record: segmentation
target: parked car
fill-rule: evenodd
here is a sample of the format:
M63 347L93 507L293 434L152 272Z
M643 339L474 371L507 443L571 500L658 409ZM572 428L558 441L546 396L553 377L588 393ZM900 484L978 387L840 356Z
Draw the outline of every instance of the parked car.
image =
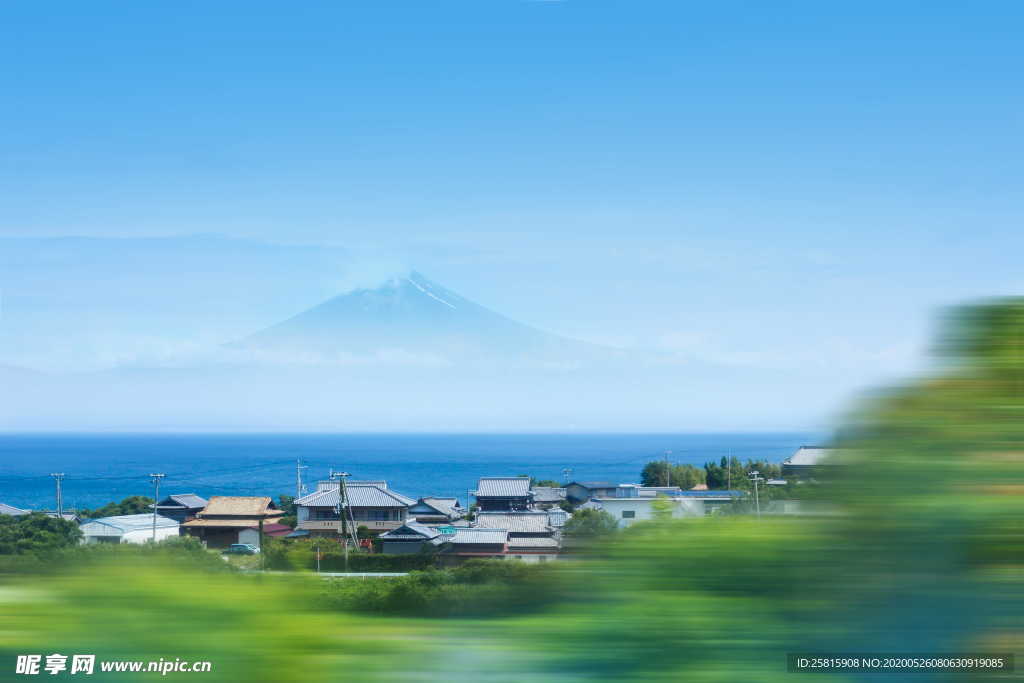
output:
M242 554L251 555L259 553L260 549L254 545L238 543L231 545L222 552L228 554Z

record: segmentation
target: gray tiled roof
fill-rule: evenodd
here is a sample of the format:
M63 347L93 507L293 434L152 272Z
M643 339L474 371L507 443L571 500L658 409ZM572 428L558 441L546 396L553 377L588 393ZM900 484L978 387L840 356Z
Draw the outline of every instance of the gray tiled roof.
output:
M389 488L386 480L347 480L347 486L377 486L384 489ZM333 488L337 488L338 484L337 480L321 480L317 482L317 491Z
M384 540L395 541L402 541L431 540L440 537L442 534L437 530L411 520L406 522L399 528L382 533L379 537Z
M428 516L443 515L452 518L462 514L461 509L457 507L459 501L455 498L429 497L419 499L410 512L424 516ZM424 506L429 509L421 511L416 508L423 508Z
M504 529L458 528L455 534L448 539L448 542L455 544L505 544L508 540L508 531Z
M556 503L566 499L566 488L544 487L535 487L531 490L534 492L534 501L540 503Z
M477 528L490 529L505 529L512 533L542 533L551 531L547 512L481 512L477 514L475 524Z
M350 507L408 507L416 503L416 501L393 491L374 485L350 485L346 487ZM339 491L335 489L321 490L295 500L295 504L306 507L336 507L339 502Z
M209 501L197 495L189 493L190 494L177 494L169 495L157 505L157 509L204 509L207 505Z
M526 497L530 495L530 477L483 477L479 479L477 490L473 493L478 497Z

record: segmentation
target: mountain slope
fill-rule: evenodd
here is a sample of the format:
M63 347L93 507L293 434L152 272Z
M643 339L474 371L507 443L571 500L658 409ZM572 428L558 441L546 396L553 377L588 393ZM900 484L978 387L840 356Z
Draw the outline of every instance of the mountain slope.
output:
M413 272L406 276L393 279L375 289L361 289L339 296L251 336L236 345L241 348L302 354L371 354L399 350L412 354L430 354L450 359L497 356L544 359L587 356L601 351L596 347L539 330L507 318L430 281L419 273Z

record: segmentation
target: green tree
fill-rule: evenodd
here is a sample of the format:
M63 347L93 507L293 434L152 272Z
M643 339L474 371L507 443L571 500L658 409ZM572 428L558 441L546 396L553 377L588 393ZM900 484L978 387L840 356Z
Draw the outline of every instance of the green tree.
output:
M758 471L760 476L766 480L781 478L781 465L761 460L753 460L749 459L744 463L738 459L722 457L719 463L709 462L705 463L704 467L707 485L709 489L720 489L747 490L752 488L750 477L751 472Z
M678 486L684 490L688 490L705 481L705 472L700 469L689 464L669 464L664 461L651 461L646 464L641 472L641 482L643 486Z
M280 494L278 498L279 508L284 512L286 516L296 516L296 508L294 502L296 497L285 494Z
M99 508L91 510L87 509L83 509L79 511L79 516L85 519L93 519L112 516L139 514L152 512L151 505L155 502L151 497L136 495L127 497L119 502L111 502Z
M567 536L580 539L585 538L595 538L607 536L615 533L618 529L618 523L612 515L602 510L592 509L583 509L575 511L566 522L563 528L563 533Z
M33 513L28 515L18 516L0 515L0 555L43 554L76 545L83 536L76 523L38 513Z

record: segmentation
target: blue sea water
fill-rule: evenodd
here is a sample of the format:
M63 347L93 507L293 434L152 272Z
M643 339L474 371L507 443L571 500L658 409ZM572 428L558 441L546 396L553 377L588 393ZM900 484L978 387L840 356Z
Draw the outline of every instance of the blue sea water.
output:
M663 458L668 450L672 461L697 465L726 456L781 462L802 444L815 443L821 436L804 433L729 434L578 434L450 435L428 434L12 434L0 435L0 502L24 508L54 509L54 482L49 473L64 472L64 508L94 507L132 495L152 495L149 473L165 472L160 494L195 492L200 495L295 495L296 458L305 465L304 478L313 490L315 480L327 478L330 468L348 471L357 479L386 479L392 489L414 498L426 495L455 496L465 502L468 490L474 488L478 477L529 474L538 478L563 481L563 468L572 469L571 479L636 482L646 461Z

